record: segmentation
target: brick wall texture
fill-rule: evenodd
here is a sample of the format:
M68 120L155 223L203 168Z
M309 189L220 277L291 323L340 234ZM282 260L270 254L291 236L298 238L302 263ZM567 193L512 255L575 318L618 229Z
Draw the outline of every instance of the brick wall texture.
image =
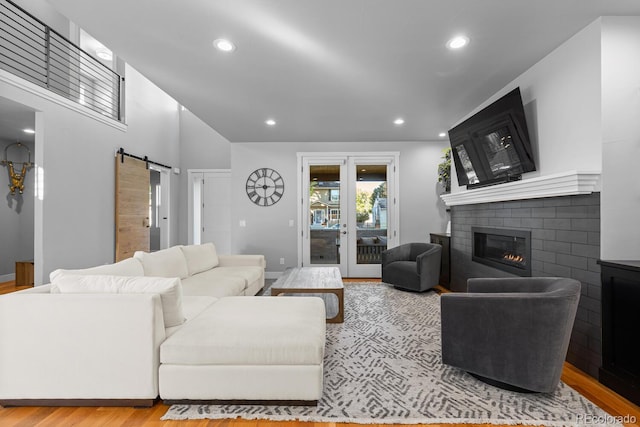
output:
M600 267L597 261L600 255L600 192L587 195L566 196L528 200L456 206L451 207L451 262L452 271L451 288L455 291L466 291L466 280L471 277L509 277L514 275L471 261L472 243L471 228L475 226L530 230L532 237L532 277L556 276L573 278L582 282L582 293L568 351L567 361L597 379L601 361L601 288Z

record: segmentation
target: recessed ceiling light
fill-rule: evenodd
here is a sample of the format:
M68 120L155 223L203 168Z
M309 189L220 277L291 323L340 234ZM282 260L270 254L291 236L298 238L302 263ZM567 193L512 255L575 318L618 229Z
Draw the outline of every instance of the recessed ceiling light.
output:
M35 130L28 128L24 129L23 128L23 132L29 134L35 134Z
M234 51L236 47L233 43L226 39L218 39L214 40L213 44L215 48L223 52L230 52Z
M469 37L463 35L459 35L450 39L446 44L447 48L454 50L459 49L464 47L468 44L470 40Z
M265 121L265 125L266 124L269 126L274 126L276 125L276 121L272 119L269 119Z
M444 132L440 132L438 136L442 138L445 137L446 137L447 134Z
M102 47L97 49L96 50L95 52L97 57L103 60L108 61L112 61L113 57L112 53L109 49Z
M398 119L395 119L393 123L396 125L401 125L405 123L404 119L400 118L396 118Z

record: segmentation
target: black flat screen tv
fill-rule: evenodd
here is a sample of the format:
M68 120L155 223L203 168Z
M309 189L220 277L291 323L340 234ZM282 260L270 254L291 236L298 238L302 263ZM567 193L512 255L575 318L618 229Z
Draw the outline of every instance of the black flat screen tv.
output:
M520 90L517 88L458 125L449 130L449 137L459 185L472 188L512 181L521 179L521 174L536 170Z

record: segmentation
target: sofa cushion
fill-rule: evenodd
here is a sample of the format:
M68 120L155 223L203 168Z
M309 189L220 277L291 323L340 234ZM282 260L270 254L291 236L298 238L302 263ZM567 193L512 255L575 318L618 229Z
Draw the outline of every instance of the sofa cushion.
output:
M218 298L206 296L185 296L183 293L182 302L182 306L185 319L185 323L199 315L204 309L218 301ZM184 325L176 325L176 326L165 328L165 336L169 337Z
M325 307L322 299L315 297L251 297L246 296L222 298L184 325L161 345L160 356L162 364L195 365L319 365L323 362L326 328Z
M165 327L170 327L182 324L185 320L182 307L182 286L179 278L137 277L132 277L101 275L66 275L57 277L54 283L59 293L155 293L160 295L163 311Z
M244 266L242 267L217 267L216 270L218 275L226 277L238 277L242 278L245 282L245 287L257 280L261 277L263 273L263 269L261 267L249 266Z
M116 263L103 265L90 268L80 269L57 269L50 273L50 281L53 282L58 277L65 275L101 275L124 276L144 276L144 270L140 261L134 258L129 258Z
M176 277L183 279L189 276L187 264L184 254L178 245L173 247L150 253L149 252L137 251L134 254L134 258L137 258L142 264L144 271L144 276L165 277L167 278Z
M191 296L212 296L218 298L242 295L246 287L246 282L242 277L225 275L217 267L187 278L182 281L183 285L183 294Z
M189 276L211 269L218 266L219 262L216 249L213 243L205 243L207 244L182 246L181 249L187 262L188 272Z

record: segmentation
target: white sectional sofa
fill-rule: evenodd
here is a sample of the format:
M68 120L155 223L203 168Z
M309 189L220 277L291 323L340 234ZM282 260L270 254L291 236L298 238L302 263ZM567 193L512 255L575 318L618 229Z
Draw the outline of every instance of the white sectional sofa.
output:
M51 283L0 297L0 405L90 405L149 406L159 397L172 401L204 400L219 401L280 401L313 402L321 398L325 336L325 310L323 300L314 297L282 298L253 296L264 284L264 257L251 255L215 256L213 244L177 247L154 253L136 253L134 257L117 263L80 270L57 270L50 275Z
M57 278L68 274L81 275L148 276L169 278L178 277L182 280L183 295L223 297L238 295L250 296L255 295L264 287L264 269L267 264L263 255L218 255L212 242L201 245L177 246L151 253L139 251L134 253L134 257L115 263L84 269L65 270L60 268L51 273L50 278L52 282Z

